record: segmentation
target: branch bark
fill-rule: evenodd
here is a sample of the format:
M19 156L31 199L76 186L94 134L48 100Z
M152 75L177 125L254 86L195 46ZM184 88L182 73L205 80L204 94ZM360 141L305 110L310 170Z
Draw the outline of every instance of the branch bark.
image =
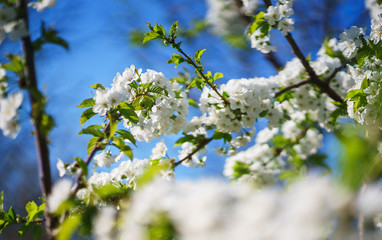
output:
M200 150L210 142L214 139L212 138L207 138L199 144L196 149L195 149L189 154L185 157L177 162L174 163L174 168L176 167L183 162L189 159L191 159L191 158L194 154Z
M305 80L289 86L279 91L275 94L275 98L281 95L286 92L295 88L297 88L306 84L311 83L310 79L306 80Z
M25 60L24 75L25 86L28 91L31 105L31 119L34 131L37 156L38 160L40 186L42 195L46 197L51 193L52 185L49 152L47 138L41 131L42 113L44 112L39 109L39 100L37 95L36 97L36 92L38 92L37 81L35 69L33 46L29 35L21 39L22 49L23 55ZM49 214L48 210L49 205L45 211L46 220L45 223L45 227L49 238L53 238L53 231L57 223L56 219ZM25 26L29 32L29 22L28 15L27 0L18 0L18 6L20 10L22 19L25 21Z

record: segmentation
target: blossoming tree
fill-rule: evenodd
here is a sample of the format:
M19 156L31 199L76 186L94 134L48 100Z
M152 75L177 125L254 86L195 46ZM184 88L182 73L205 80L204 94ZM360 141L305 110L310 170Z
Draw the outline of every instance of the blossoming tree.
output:
M294 38L293 0L264 1L250 0L209 0L207 19L216 34L226 36L234 34L244 37L278 69L278 73L267 78L263 77L232 79L217 85L216 80L224 77L223 73L207 71L201 59L206 49L190 53L184 50L176 21L170 26L149 23L142 42L159 41L174 51L167 63L177 65L184 64L193 68L195 74L169 79L161 72L129 65L122 73L117 73L108 87L95 82L91 87L96 92L77 106L84 109L80 119L83 129L78 133L90 135L86 159L75 157L73 163L56 162L60 177L71 175L52 185L48 135L55 122L45 110L46 98L38 88L33 53L39 51L44 43L53 43L68 48L67 44L53 28L42 27L41 36L34 41L30 40L28 10L42 11L55 5L55 0L45 0L29 3L25 0L2 0L0 11L0 37L21 42L22 56L7 54L7 62L0 64L0 128L4 136L15 138L19 132L18 109L22 108L24 94L28 95L38 157L42 198L41 203L29 202L26 206L27 216L22 216L11 208L3 209L3 192L0 196L0 232L11 225L19 225L22 236L30 230L38 240L44 226L48 238L69 239L75 235L91 235L99 239L337 239L381 237L377 230L382 226L382 188L377 183L382 175L381 142L382 96L381 90L382 30L382 2L375 0L365 1L372 15L371 30L354 26L344 31L338 38L326 39L316 56L305 56ZM221 147L214 150L226 158L224 174L231 182L213 180L175 181L175 169L182 167L202 167L209 163L206 156L207 146L214 141L221 142ZM343 156L335 170L340 172L340 178L335 178L325 160L325 156L317 151L322 145L324 132L333 132L342 144ZM167 135L182 133L173 146L180 146L179 156L169 156L165 141L159 141L145 159L134 158L132 148L137 142L149 142ZM295 57L282 66L273 53L278 49L271 44L272 32L281 32ZM89 171L88 166L92 161L99 167L117 166L107 171ZM8 90L8 79L18 78L19 90ZM255 124L260 118L268 120L265 129L255 129ZM192 99L189 94L191 88L201 92L200 99ZM199 108L201 115L190 116L189 107ZM99 124L89 125L86 121L97 116ZM318 166L325 170L311 174Z

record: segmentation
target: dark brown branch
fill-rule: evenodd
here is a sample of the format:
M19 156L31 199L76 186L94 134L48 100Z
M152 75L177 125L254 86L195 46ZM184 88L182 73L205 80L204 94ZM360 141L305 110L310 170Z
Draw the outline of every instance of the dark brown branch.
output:
M335 76L338 72L344 69L347 65L348 64L356 60L356 57L352 57L354 58L349 59L344 63L340 66L334 69L334 70L324 81L327 83L329 83Z
M99 144L105 139L101 137L99 137L92 150L85 161L87 167L89 165L94 155L100 148L99 149ZM80 170L76 179L75 184L71 190L71 195L74 196L78 191L81 185L81 181L84 173L83 172L81 169ZM105 128L103 132L103 133L107 133L110 129L110 122Z
M336 101L341 102L343 102L343 100L337 93L337 92L332 89L327 82L321 80L317 75L307 60L295 41L290 32L285 37L291 47L294 54L295 54L302 64L307 73L308 73L311 83L315 84L321 91L326 93L329 97ZM263 0L267 7L273 6L272 5L270 1L270 0Z
M305 80L289 86L279 91L275 94L275 98L281 95L286 92L291 90L295 88L297 88L306 84L311 83L310 79L306 80Z
M50 162L48 144L46 136L41 132L41 127L43 112L40 108L40 101L39 96L36 96L36 92L38 92L36 75L35 71L34 54L33 46L29 35L21 39L23 56L25 60L24 75L25 86L28 91L31 104L31 118L34 130L36 149L38 161L40 184L42 195L46 197L51 193L52 186ZM48 213L49 205L45 212L46 220L46 224L45 224L48 236L51 238L53 237L53 230L56 226L56 220ZM27 0L18 0L18 5L22 18L25 22L26 29L29 31Z
M207 144L213 140L213 138L207 138L205 139L201 142L200 143L192 152L182 159L177 162L174 163L174 168L176 167L183 162L189 159L191 159L192 156L197 152L207 145Z

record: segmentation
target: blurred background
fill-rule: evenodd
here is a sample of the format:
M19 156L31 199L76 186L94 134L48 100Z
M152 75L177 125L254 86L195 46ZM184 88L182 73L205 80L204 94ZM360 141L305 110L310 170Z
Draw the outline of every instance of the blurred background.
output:
M222 84L230 79L267 76L277 73L274 60L282 65L293 57L291 50L279 33L272 32L272 44L279 48L272 62L259 52L250 48L250 44L241 33L246 30L246 16L234 16L229 20L241 27L240 33L232 33L229 28L219 32L213 22L206 21L206 16L211 13L214 1L194 0L129 0L115 0L101 1L83 0L71 1L57 0L56 7L40 13L30 9L30 26L32 39L39 38L41 21L54 26L69 44L69 50L53 45L46 45L35 55L38 81L40 87L48 99L47 112L53 116L57 125L50 135L50 153L53 176L56 181L59 176L55 166L58 158L70 163L74 157L86 158L86 147L90 135L76 136L80 129L80 117L83 110L75 107L84 99L92 97L92 90L88 87L97 82L109 87L117 71L122 72L133 63L137 68L157 70L164 73L167 78L172 78L185 71L182 65L176 69L173 65L166 64L174 50L156 41L144 46L140 44L143 34L147 29L146 22L158 22L168 29L174 21L179 20L179 30L183 35L178 39L183 42L182 48L191 55L198 49L207 49L201 60L207 70L224 73L224 78L218 81ZM15 140L0 136L0 190L4 191L4 202L6 210L11 204L18 213L25 213L24 206L29 201L37 201L40 194L34 139L31 135L32 128L29 119L29 103L25 100L20 115L22 129ZM313 60L325 37L337 37L346 28L356 25L363 27L370 26L370 17L363 1L357 0L296 0L294 6L295 31L293 35L306 56L311 52ZM212 149L220 146L213 143L208 148L206 167L195 169L180 166L176 171L177 179L208 177L222 178L224 158L217 156ZM328 132L322 151L329 154L328 163L336 160L336 139ZM5 62L4 53L20 53L20 43L7 40L0 45L1 63ZM141 143L133 149L135 158L148 158L158 139L149 144ZM165 137L169 156L176 157L178 149L171 148L179 135ZM17 229L11 228L0 235L0 239L17 239ZM17 90L17 80L11 78L10 89ZM196 110L190 108L190 116L200 113ZM102 119L94 116L93 123L100 123ZM191 96L197 97L199 93L193 90ZM259 121L258 128L262 128L265 122ZM189 72L193 73L192 69L188 68Z

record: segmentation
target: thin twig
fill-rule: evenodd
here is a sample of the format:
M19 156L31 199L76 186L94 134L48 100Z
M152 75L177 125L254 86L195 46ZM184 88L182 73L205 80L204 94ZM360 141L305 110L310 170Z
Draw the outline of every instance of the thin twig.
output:
M344 69L347 65L348 64L356 60L356 57L352 57L354 58L349 59L344 63L340 66L334 69L334 70L324 81L327 83L329 83L335 76L338 72Z
M290 90L294 89L309 83L311 82L309 78L308 80L305 80L289 86L279 91L275 94L275 98Z
M89 154L85 161L86 166L88 166L93 158L94 154L100 149L99 147L99 143L101 143L104 139L105 138L101 137L99 138L98 138L93 148ZM71 190L71 195L74 196L78 191L81 185L80 183L83 176L84 172L80 169L74 185ZM103 132L104 134L107 133L110 129L110 123L108 123Z
M200 143L194 150L185 157L180 160L179 161L174 163L174 168L176 167L183 162L189 159L191 159L191 158L194 154L200 150L210 142L214 139L212 138L207 138L205 139L201 142Z
M288 34L284 36L288 42L291 47L293 52L301 62L309 76L311 83L315 84L321 91L325 92L328 96L334 100L339 102L343 102L343 98L339 96L337 92L332 89L327 82L321 80L317 75L307 60L295 41L291 33L288 33ZM270 1L270 0L263 0L267 7L273 6L272 5Z
M43 111L41 111L38 96L35 95L38 90L37 85L37 80L35 71L34 54L33 46L29 35L21 38L22 50L25 61L24 74L25 87L28 91L31 105L31 118L34 130L36 149L38 161L40 184L42 195L46 197L51 193L52 186L51 173L48 144L46 136L41 131L41 127ZM48 212L49 207L48 205L45 211L46 221L45 227L49 238L53 238L53 230L56 226L56 220ZM18 0L17 4L20 10L21 16L25 23L26 30L29 31L29 24L27 4L27 0Z

